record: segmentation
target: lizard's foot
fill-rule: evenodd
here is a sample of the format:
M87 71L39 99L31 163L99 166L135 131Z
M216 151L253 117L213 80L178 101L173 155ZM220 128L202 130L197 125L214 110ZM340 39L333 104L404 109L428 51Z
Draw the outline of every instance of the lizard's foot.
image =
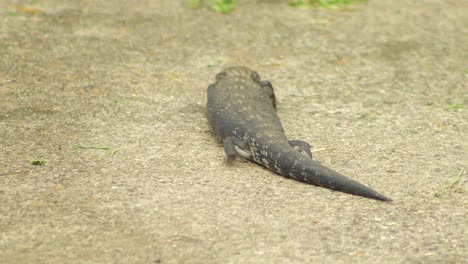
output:
M289 140L289 144L297 151L306 156L312 159L311 147L310 144L304 141L300 140Z
M224 145L224 149L228 160L233 160L237 156L241 156L247 159L251 158L251 152L249 148L245 142L238 138L232 137L228 137L223 140Z
M276 99L272 85L269 81L265 80L258 82L261 87L266 91L272 103L274 108L276 109Z

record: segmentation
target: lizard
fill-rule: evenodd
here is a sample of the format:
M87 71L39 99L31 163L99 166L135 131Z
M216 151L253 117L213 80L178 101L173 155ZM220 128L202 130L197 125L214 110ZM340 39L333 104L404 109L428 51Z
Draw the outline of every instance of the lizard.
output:
M207 91L207 115L208 121L217 139L223 143L228 162L239 156L264 166L270 170L288 178L333 190L387 202L391 199L354 180L350 179L312 159L311 147L307 142L300 140L288 140L284 129L276 112L276 98L271 82L261 79L258 73L246 67L240 66L226 68L215 76L215 82L209 85Z

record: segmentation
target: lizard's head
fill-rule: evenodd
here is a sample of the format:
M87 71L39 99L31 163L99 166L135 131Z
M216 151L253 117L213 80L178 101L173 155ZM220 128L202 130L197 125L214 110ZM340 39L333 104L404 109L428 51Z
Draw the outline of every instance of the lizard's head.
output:
M241 66L237 66L235 67L230 67L226 68L216 76L216 80L218 81L225 78L230 78L234 77L234 78L238 77L243 78L251 78L253 81L258 83L260 80L260 76L254 71L253 71L246 67Z

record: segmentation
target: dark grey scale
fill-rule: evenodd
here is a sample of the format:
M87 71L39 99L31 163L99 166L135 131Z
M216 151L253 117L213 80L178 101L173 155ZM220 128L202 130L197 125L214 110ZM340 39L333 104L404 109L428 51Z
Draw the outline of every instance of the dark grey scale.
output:
M216 75L216 82L208 86L208 119L216 135L224 144L225 153L229 160L233 160L237 155L258 163L286 177L335 190L384 201L390 201L390 199L365 186L334 171L313 160L310 145L306 142L299 140L288 140L280 121L275 111L276 105L276 99L273 87L269 81L262 80L257 73L245 67L231 67Z

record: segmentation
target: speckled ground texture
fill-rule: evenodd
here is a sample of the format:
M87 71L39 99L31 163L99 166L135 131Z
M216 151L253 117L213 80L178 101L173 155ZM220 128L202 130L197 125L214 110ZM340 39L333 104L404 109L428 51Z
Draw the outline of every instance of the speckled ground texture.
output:
M468 84L467 46L468 2L455 0L386 1L378 0L351 5L343 9L290 8L283 1L265 2L243 1L232 14L222 15L205 8L192 10L182 1L96 1L3 1L0 6L0 258L2 263L467 263L468 221L466 178L468 166ZM205 117L206 89L223 66L246 65L274 84L278 101L278 113L290 138L307 140L313 146L315 158L330 167L394 199L394 203L384 203L304 184L278 176L257 165L241 160L230 165L226 163L222 147L213 137ZM44 160L45 166L32 166L27 160ZM106 146L112 149L85 149L78 146Z

